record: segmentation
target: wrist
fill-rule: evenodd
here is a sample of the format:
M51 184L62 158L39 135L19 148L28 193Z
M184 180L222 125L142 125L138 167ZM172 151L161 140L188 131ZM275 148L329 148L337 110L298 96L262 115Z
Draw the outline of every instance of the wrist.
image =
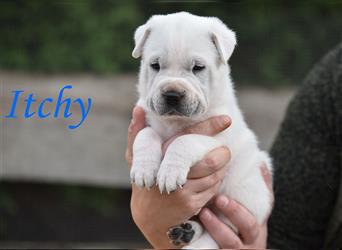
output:
M164 228L162 228L156 229L156 226L154 225L150 225L155 223L148 223L149 225L144 226L141 228L140 229L144 236L147 240L152 246L153 248L158 249L174 249L175 247L170 242L167 236L167 230L166 228L164 232Z
M131 208L133 220L141 232L144 236L146 240L150 243L153 248L158 249L173 249L178 248L171 244L167 236L167 233L168 227L157 223L155 222L151 223L151 221L148 217L148 216L142 214L138 211L137 210L136 212L134 208Z

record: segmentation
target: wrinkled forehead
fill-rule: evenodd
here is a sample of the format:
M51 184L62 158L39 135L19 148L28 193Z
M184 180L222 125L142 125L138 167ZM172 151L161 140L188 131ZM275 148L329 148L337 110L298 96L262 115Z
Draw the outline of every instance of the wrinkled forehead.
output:
M146 60L160 59L169 62L181 62L194 60L202 62L203 64L207 63L211 63L215 61L217 57L215 47L210 38L209 31L198 29L193 29L190 27L170 27L166 28L156 28L152 30L144 48L144 56Z

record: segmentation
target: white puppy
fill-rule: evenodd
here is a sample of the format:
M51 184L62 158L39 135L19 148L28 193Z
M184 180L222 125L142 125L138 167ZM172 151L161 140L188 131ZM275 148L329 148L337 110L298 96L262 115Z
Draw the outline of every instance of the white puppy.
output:
M235 33L229 29L218 19L214 17L200 17L184 12L172 14L152 16L146 23L138 28L135 33L135 47L132 53L133 57L142 58L141 63L138 88L139 96L138 105L145 109L148 127L139 132L133 146L133 163L131 171L131 179L138 186L148 188L157 183L161 192L170 192L185 184L190 167L203 158L205 154L217 147L224 145L230 149L232 157L225 177L220 188L220 192L241 203L253 213L259 223L263 222L270 209L270 195L262 176L259 168L264 161L271 170L271 161L267 154L258 148L257 139L245 122L237 103L230 75L230 68L227 62L231 55L236 44ZM213 137L192 134L181 136L173 141L162 159L161 145L164 141L184 128L216 115L229 115L232 120L232 125L228 129ZM185 248L214 248L218 247L216 243L210 236L197 222L189 221L184 230L191 234L184 238L173 238L175 244L191 243ZM229 225L230 221L224 220Z

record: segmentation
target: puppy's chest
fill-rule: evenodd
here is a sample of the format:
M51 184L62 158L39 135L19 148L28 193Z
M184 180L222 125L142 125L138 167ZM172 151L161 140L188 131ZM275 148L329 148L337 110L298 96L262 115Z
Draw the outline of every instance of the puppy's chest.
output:
M192 125L193 125L199 121L197 121L180 119L165 119L157 117L151 116L147 116L147 125L148 125L161 137L163 141L167 141L166 140Z

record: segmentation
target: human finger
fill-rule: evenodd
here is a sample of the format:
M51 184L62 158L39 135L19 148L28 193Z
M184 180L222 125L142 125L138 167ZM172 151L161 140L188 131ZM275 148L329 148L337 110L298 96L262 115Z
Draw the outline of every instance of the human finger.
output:
M204 191L210 188L223 179L226 173L227 169L226 168L222 168L212 174L201 178L193 179L188 180L186 184L184 185L184 189L188 189L189 190L193 193L199 193Z
M230 151L227 147L223 146L216 148L205 155L204 158L193 166L192 166L190 170L187 178L190 179L205 177L214 173L228 164L229 161L231 156Z
M211 236L217 243L220 247L220 248L233 249L238 249L243 245L242 242L238 236L234 233L232 229L225 224L213 213L207 208L205 208L200 211L199 217L202 223Z
M247 244L254 242L259 232L259 226L254 215L253 215L242 205L235 200L229 199L223 195L219 195L215 200L215 205L223 215L227 217L232 224L236 227L243 240L244 243Z
M218 116L212 117L204 121L200 122L185 129L170 138L163 144L162 149L163 154L165 154L167 147L178 137L182 135L189 134L198 134L211 136L215 135L229 127L231 125L231 121L230 117L225 115L220 115L222 116Z
M127 146L125 156L126 160L128 163L129 167L131 166L133 154L133 145L135 138L140 130L144 128L145 126L145 113L142 107L137 106L133 108L132 115L132 119L130 124L128 128L127 142Z

